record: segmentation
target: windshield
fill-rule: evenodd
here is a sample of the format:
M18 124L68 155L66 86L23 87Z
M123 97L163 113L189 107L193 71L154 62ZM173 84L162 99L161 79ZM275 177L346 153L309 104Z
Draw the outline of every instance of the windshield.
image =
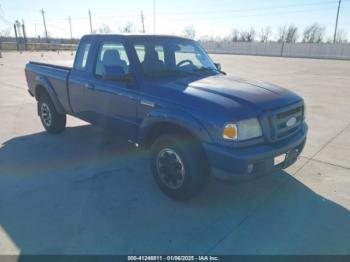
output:
M194 75L195 76L205 74L218 74L219 72L209 57L200 45L193 41L182 39L176 39L167 39L160 42L158 38L153 41L148 39L143 42L138 42L133 44L143 71L146 76L151 77L165 77L170 76L181 77Z

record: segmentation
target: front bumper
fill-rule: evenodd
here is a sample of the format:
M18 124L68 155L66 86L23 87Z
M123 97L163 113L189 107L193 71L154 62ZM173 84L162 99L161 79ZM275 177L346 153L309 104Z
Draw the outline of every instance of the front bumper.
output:
M212 144L204 143L203 146L210 164L212 168L216 168L235 174L248 174L263 173L279 169L283 169L293 164L302 151L306 142L307 130L308 129L306 124L304 124L303 128L297 133L291 137L278 143L264 144L259 145L246 148L230 148ZM285 161L278 165L274 166L274 158L287 152L287 157Z

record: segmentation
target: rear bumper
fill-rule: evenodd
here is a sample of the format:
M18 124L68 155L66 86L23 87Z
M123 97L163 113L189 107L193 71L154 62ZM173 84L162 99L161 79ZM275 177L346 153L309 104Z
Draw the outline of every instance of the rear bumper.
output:
M306 141L307 131L307 125L305 124L301 130L291 137L284 141L272 144L265 144L244 148L229 148L217 145L209 144L203 144L208 160L212 168L216 168L235 174L248 174L263 173L279 169L283 169L293 164L303 149ZM288 156L284 162L276 166L274 164L274 158L286 152Z

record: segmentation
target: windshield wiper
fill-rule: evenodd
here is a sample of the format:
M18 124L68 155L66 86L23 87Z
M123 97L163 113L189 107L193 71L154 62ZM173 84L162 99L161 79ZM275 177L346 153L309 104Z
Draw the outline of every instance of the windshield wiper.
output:
M210 67L201 67L192 71L196 72L219 72L218 70Z
M196 70L201 71L217 71L219 70L209 67L205 67L203 66L195 70L198 71Z
M165 70L158 71L161 73L171 74L178 75L188 75L190 76L196 75L198 75L193 72L178 70L167 69Z
M215 68L209 67L203 67L205 66L201 67L197 69L193 70L196 72L218 72L223 74L226 75L226 73L222 71Z

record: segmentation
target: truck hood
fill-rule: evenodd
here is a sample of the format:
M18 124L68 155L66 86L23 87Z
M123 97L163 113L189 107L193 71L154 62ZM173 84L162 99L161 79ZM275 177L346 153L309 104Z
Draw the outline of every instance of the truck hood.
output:
M225 104L226 107L248 107L252 110L257 111L264 111L288 105L300 101L301 99L298 95L286 89L269 83L257 81L250 81L242 78L220 75L206 77L198 80L181 79L167 84L168 87L179 89L188 95L203 98L217 104Z

